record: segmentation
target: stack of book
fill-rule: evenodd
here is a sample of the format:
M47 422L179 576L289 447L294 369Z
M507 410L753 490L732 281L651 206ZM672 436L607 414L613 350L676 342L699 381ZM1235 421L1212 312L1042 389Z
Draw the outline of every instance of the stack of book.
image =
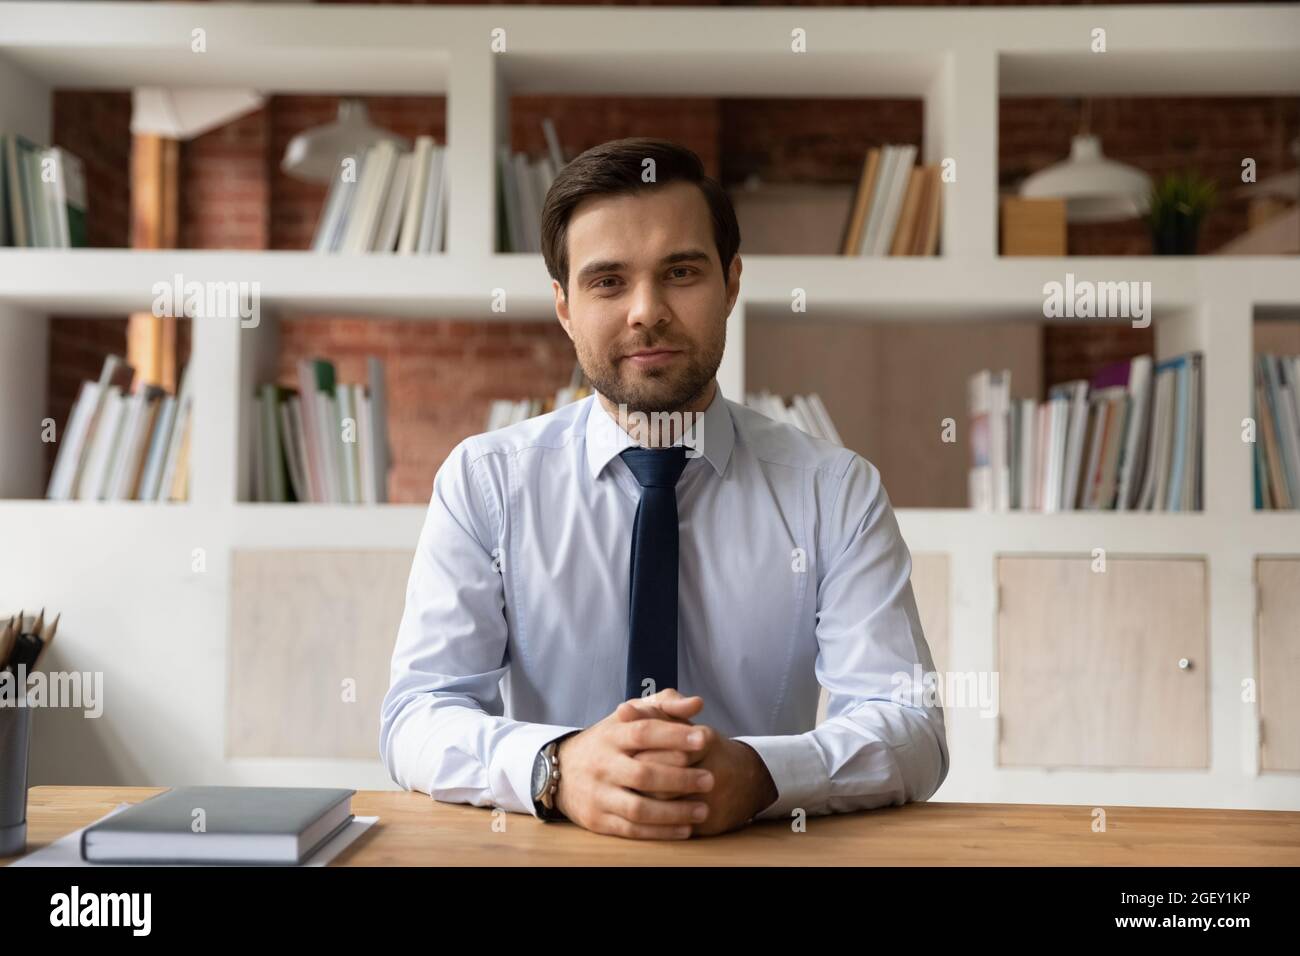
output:
M554 396L536 397L517 400L501 399L492 401L487 418L486 431L490 431L550 412L591 395L593 391L585 378L580 365L575 365L569 384L558 389Z
M818 394L813 392L806 396L795 395L788 406L781 397L764 390L758 393L747 393L745 404L774 420L794 425L809 434L842 446L843 442Z
M395 252L404 254L440 252L444 250L447 193L446 146L436 145L431 136L418 136L412 153L400 153L396 144L387 140L369 148L364 156L356 157L356 179L339 175L332 180L313 243L313 252L329 253Z
M1300 356L1258 355L1255 362L1253 403L1257 434L1254 444L1254 504L1257 509L1291 509L1300 507Z
M973 466L969 474L970 507L984 511L1144 510L1165 511L1199 510L1202 506L1203 379L1201 354L1192 352L1155 364L1149 355L1105 367L1090 381L1076 380L1051 387L1047 402L1011 399L1009 372L980 371L968 382Z
M499 147L498 154L499 219L497 227L501 252L540 252L541 216L546 196L557 172L567 164L553 122L548 118L541 121L549 155L534 160L521 152L512 152L508 146Z
M916 145L886 145L868 151L841 242L841 254L851 256L931 256L937 252L943 187L939 165L915 166L917 151Z
M0 135L0 246L66 248L85 246L87 196L83 165L77 157L59 147L43 148L17 134Z
M387 499L387 477L390 464L383 365L379 359L371 357L367 363L368 385L337 383L334 364L322 359L300 361L297 366L298 389L264 384L254 398L255 413L253 459L255 500L263 502L304 502L361 504L384 503Z
M84 381L61 436L47 495L49 499L176 501L187 500L192 416L192 399L188 367L182 376L178 397L155 385L143 385L130 392L134 371L119 355L107 356L98 381Z

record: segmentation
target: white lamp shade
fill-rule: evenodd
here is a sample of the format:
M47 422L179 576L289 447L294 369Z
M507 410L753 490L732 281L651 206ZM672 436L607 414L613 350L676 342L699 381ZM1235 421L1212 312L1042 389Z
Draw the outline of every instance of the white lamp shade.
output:
M263 107L265 97L253 90L220 90L197 88L180 88L140 87L134 89L130 130L133 135L154 135L182 141L190 139Z
M339 173L341 160L346 156L360 156L370 147L386 140L394 143L400 151L410 150L410 143L406 138L370 124L365 105L360 100L341 100L337 120L299 133L289 143L281 163L282 172L302 180L327 184Z
M1095 135L1080 134L1073 137L1070 157L1028 177L1020 187L1020 196L1027 198L1065 198L1067 220L1073 222L1109 222L1134 218L1146 213L1152 179L1141 170L1107 159L1102 152L1100 141Z

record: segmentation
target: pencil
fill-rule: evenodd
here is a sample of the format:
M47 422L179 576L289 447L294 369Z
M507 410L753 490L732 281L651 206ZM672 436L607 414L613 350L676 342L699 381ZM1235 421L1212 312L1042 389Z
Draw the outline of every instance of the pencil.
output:
M39 666L41 660L54 638L61 614L56 614L55 618L50 624L46 626L42 635L42 645L33 664L33 669Z
M3 631L0 631L0 669L4 668L8 665L10 656L15 642L15 638L12 615L5 624Z

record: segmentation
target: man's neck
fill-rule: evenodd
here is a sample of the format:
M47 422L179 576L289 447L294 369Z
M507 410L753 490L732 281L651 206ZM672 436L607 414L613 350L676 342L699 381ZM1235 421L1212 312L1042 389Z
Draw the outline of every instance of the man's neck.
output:
M688 431L703 415L714 399L718 386L714 377L696 398L681 408L670 412L639 413L622 411L603 394L596 392L597 401L615 423L629 435L634 443L648 447L669 447L682 440L684 432Z

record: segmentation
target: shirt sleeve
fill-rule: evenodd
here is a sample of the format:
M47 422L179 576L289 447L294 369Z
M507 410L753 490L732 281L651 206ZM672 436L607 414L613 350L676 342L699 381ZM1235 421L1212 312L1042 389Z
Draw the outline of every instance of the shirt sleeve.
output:
M391 664L391 684L380 709L380 756L393 780L408 790L418 790L444 801L505 809L538 815L531 794L532 765L539 750L552 740L582 728L505 719L499 683L508 666L508 629L499 559L500 498L487 495L466 442L457 445L435 477L433 492L409 574L405 604ZM486 506L495 497L497 509Z
M830 542L818 594L816 675L828 694L827 718L815 729L798 735L746 736L734 738L752 747L763 760L779 794L776 799L754 819L785 818L797 807L812 816L927 800L947 777L949 758L942 709L933 691L937 675L922 629L910 581L911 559L876 467L856 454L842 477L830 514L822 526Z

